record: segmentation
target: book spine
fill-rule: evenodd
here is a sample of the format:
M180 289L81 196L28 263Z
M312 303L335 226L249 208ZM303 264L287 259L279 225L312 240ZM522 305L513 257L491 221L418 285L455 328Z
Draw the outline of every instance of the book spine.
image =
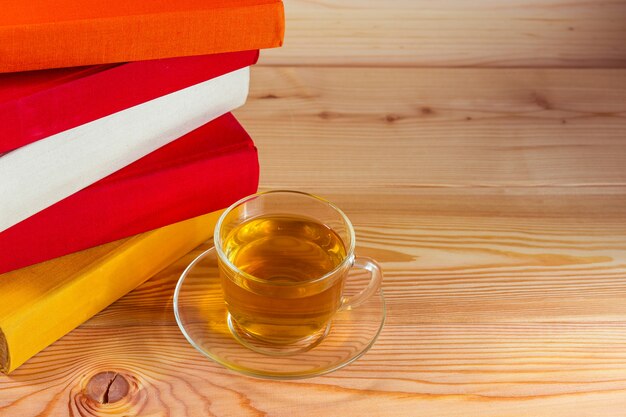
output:
M102 65L68 70L59 75L59 70L13 74L0 74L0 88L10 89L16 84L36 87L43 84L45 88L0 101L0 154L137 105L253 64L258 60L259 50L247 51L219 54L124 63L117 65Z
M242 105L245 101L248 93L249 71L247 67L238 70L80 126L25 146L0 157L0 196L4 196L0 201L0 233L8 228L122 168L206 123Z
M74 264L90 257L89 251L104 251L101 247L64 257L31 267L40 271L36 273L24 269L0 276L1 298L12 305L11 313L0 317L0 370L9 373L43 349L190 251L210 237L221 212L214 212L129 238L124 241L108 244L112 249L73 273L59 285L44 285L43 281L56 279L41 271L59 274L65 270L75 268Z
M70 20L35 24L7 25L0 27L0 72L7 72L154 59L181 56L187 56L276 47L282 45L284 30L284 14L282 2L273 2L264 4L196 10L100 18Z
M153 229L225 207L245 196L254 193L258 186L259 170L256 150L249 138L244 142L240 142L236 149L216 150L209 155L194 158L191 146L189 158L179 163L129 176L120 171L120 179L96 183L0 233L0 247L11 249L0 251L0 274L6 272ZM199 145L197 140L189 145ZM135 164L140 166L141 160Z

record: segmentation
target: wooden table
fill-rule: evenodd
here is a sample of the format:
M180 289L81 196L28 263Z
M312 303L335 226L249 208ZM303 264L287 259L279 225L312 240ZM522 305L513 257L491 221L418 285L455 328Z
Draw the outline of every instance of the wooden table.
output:
M626 1L516 0L512 1L340 0L287 0L288 29L285 48L267 52L253 72L249 103L236 113L258 144L262 169L261 189L299 189L324 195L346 210L356 227L359 253L378 259L384 267L389 319L375 347L357 362L328 376L293 382L268 382L237 375L203 358L186 342L176 326L171 308L172 290L181 271L202 249L195 251L29 361L9 377L0 377L0 416L88 416L93 415L196 416L625 416L626 408ZM87 382L98 373L103 390L88 393Z

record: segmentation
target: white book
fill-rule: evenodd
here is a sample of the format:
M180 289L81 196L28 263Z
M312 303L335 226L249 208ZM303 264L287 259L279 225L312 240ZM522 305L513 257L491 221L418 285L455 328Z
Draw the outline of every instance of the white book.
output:
M32 143L0 156L0 232L124 167L176 139L222 115L244 104L248 94L249 78L249 68L243 68L138 105Z

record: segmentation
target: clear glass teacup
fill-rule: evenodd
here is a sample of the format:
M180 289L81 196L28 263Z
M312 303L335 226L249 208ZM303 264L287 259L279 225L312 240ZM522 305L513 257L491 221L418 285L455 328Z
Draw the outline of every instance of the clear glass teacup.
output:
M235 203L222 214L216 226L214 237L222 288L228 312L228 321L231 332L240 342L253 348L275 353L298 351L317 345L329 331L333 316L339 311L355 308L377 292L382 282L382 272L377 262L369 258L355 256L355 234L351 222L339 208L322 198L310 194L293 191L270 191L249 196ZM348 272L354 268L364 269L369 275L369 281L358 294L348 297L342 294Z

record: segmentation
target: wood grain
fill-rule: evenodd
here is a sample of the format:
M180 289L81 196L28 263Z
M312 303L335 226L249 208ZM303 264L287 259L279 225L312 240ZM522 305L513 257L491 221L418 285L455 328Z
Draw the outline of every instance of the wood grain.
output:
M9 415L66 415L70 410L76 415L93 415L96 411L126 415L192 415L293 415L306 409L305 415L327 415L330 406L339 415L416 416L425 411L435 415L548 415L552 413L594 416L600 406L606 415L620 415L626 386L626 308L622 300L626 281L625 198L621 196L603 201L623 210L607 216L586 216L584 209L578 213L574 204L563 214L560 198L480 197L493 205L509 207L507 211L496 216L488 204L472 205L470 200L454 197L455 205L440 196L418 195L407 203L403 196L387 197L387 204L368 204L377 194L357 196L333 195L357 224L358 252L382 260L386 273L384 287L389 305L388 323L375 347L355 364L328 376L300 382L266 382L235 375L204 359L188 345L176 327L171 309L171 297L178 274L203 248L198 249L30 361L0 385L0 412ZM134 395L112 404L95 403L86 398L84 388L92 376L105 370L124 376L134 388ZM395 202L409 210L397 212ZM439 206L446 214L437 216Z
M324 377L292 382L262 381L234 374L205 359L187 343L175 324L171 304L175 281L202 246L29 361L9 377L0 377L0 416L331 416L623 416L626 404L626 68L626 2L546 0L481 1L371 0L286 0L287 26L285 48L263 52L260 65L253 69L250 99L237 115L259 147L262 189L293 188L322 194L343 208L356 226L358 254L379 259L385 272L384 288L388 307L388 321L374 348L352 365Z
M577 70L416 69L291 68L254 68L252 74L253 90L246 106L236 113L255 139L260 155L262 184L268 187L306 188L316 192L340 189L345 192L374 188L380 192L396 193L398 188L489 187L527 188L528 192L539 193L553 187L576 187L576 193L586 192L597 193L601 187L626 186L626 142L623 137L626 117L626 70ZM293 155L311 155L311 158L298 158Z
M422 69L258 68L253 73L251 99L237 115L255 138L261 157L263 188L298 188L320 193L342 206L357 228L357 253L379 259L385 271L384 291L388 302L388 322L375 347L357 362L328 376L293 382L262 381L236 375L203 358L187 343L175 325L171 304L174 284L185 266L203 249L196 250L29 361L10 376L0 378L0 416L126 415L225 416L359 415L378 416L598 416L621 416L626 405L626 172L625 116L626 90L623 70L556 70ZM95 375L105 388L89 385Z
M283 48L264 52L260 63L270 65L302 65L307 66L330 65L365 66L484 67L623 67L626 63L626 2L621 0L510 0L506 1L484 0L468 1L392 0L285 0L285 8L287 19L285 43Z

